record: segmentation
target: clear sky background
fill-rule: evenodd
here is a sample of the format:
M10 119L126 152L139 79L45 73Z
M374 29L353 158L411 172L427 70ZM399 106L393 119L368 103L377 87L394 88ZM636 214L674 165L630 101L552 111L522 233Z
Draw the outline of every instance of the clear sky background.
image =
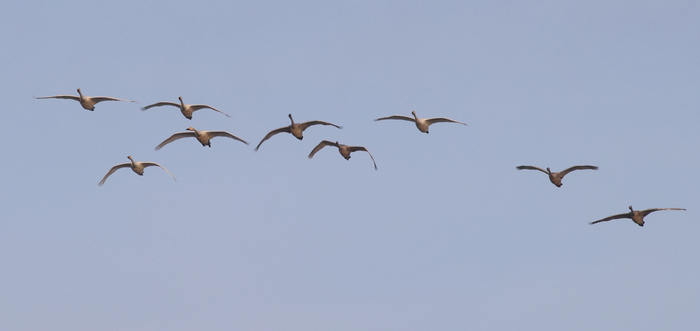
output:
M0 330L687 330L700 326L699 154L700 92L700 4L696 1L477 1L327 1L279 2L135 1L113 2L71 1L6 1L0 4L0 97L3 102L0 173ZM153 148L172 134L191 126L205 130L226 130L250 142L251 147L226 138L213 138L211 149L190 138L177 141L156 152ZM319 126L308 128L302 141L281 133L252 150L267 132L289 124L289 112L297 121L322 120L343 126L343 130ZM421 117L447 117L469 124L434 124L426 135L404 121L373 122L375 118L414 111ZM75 93L78 87L88 96L111 96L140 102L103 102L91 113L72 100L37 100L32 97ZM627 211L630 204L636 209L679 207L688 210L651 213L644 228L624 219L589 226L591 221ZM310 161L306 155L323 139L369 148L380 170L374 171L369 155L357 152L346 162L334 148L323 149ZM121 168L101 188L96 185L113 165L127 161L126 157L163 164L178 180L157 168L147 168L143 177ZM188 104L208 103L232 116L201 109L188 121L176 108L160 107L143 112L138 108L158 101L177 101L178 95ZM571 172L558 189L540 172L515 170L519 164L559 170L578 164L598 165L600 170Z

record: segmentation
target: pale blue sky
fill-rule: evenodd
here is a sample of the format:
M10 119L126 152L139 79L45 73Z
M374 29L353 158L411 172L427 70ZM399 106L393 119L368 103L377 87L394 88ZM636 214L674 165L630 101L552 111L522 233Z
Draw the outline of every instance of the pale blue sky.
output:
M49 1L0 3L0 98L4 101L0 189L0 330L688 330L700 325L699 173L700 4L695 1L541 1L537 2L381 1L230 2L132 1L121 2ZM252 147L219 137L206 149L193 139L179 140L156 152L153 148L172 134L190 126L205 130L226 130L250 142ZM256 153L252 149L269 130L288 125L290 112L297 121L324 120L344 127L311 127L301 142L287 134L272 137ZM415 111L422 117L449 117L469 125L435 124L427 135L403 121L373 122L374 118ZM625 219L590 226L588 222L626 211L629 204L636 208L679 207L688 209L650 214L644 229ZM103 102L92 113L71 100L37 100L32 97L75 93L78 87L87 95L125 98L139 103ZM154 108L142 113L138 108L159 101L177 101L178 95L191 104L208 103L232 116L201 110L189 121L174 108ZM356 152L348 162L333 149L322 150L310 161L307 154L323 139L369 148L380 170L374 171L368 155ZM594 164L601 169L570 173L558 189L541 173L514 169L524 164L561 170L575 164ZM143 177L122 168L100 188L96 185L111 167L128 159L162 163L178 180L158 168L147 168Z

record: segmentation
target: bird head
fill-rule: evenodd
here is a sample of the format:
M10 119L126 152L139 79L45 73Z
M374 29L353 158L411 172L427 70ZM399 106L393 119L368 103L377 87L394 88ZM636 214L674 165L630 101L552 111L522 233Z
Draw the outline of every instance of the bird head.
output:
M631 210L629 211L633 211L633 207L631 206L627 207Z
M192 127L189 127L185 130L194 131L196 130Z

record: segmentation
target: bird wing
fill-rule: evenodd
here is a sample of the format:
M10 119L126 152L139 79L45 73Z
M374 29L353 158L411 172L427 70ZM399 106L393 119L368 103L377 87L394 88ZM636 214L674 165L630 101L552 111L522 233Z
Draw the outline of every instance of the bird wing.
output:
M78 96L66 95L54 95L56 96L38 97L34 97L37 99L48 99L52 98L63 99L69 99L73 100L80 101L80 99Z
M157 152L159 150L166 145L176 140L187 137L196 137L195 133L191 131L185 131L187 132L182 132L176 133L171 136L154 148Z
M163 169L164 170L173 177L174 180L176 181L175 177L165 168L162 166L154 162L141 162L144 168L151 166L157 166Z
M98 184L98 186L102 186L108 177L112 174L117 170L121 168L128 167L132 166L131 165L131 163L121 163L123 164L118 164L112 167L104 177Z
M153 107L168 106L173 106L179 108L180 108L181 105L177 103L164 101L165 102L160 102L149 105L141 108L142 111L144 111Z
M291 130L289 126L285 127L284 127L273 130L268 133L260 142L257 146L256 145L255 151L257 151L263 142L275 135L283 132L291 133Z
M233 138L231 139L237 140L247 145L249 145L249 143L238 137L228 132L224 131L207 131L211 138L212 137L224 137Z
M522 169L529 170L538 170L546 174L550 174L548 172L540 168L532 166L527 166L524 165L516 167L517 170L524 170Z
M622 213L624 214L619 214L607 217L590 223L591 225L594 224L601 222L603 222L615 219L627 218L631 218L631 213Z
M205 108L214 110L223 114L227 116L227 117L231 117L229 115L213 107L207 105L203 105L199 104L201 105L190 105L191 109L194 111Z
M652 209L648 209L640 211L643 217L649 214L650 213L661 210L686 210L682 208L654 208Z
M369 151L364 147L360 146L350 146L348 147L351 152L358 151L363 151L367 152L373 161L375 169L376 170L378 170L376 163L373 157Z
M118 101L133 102L137 102L135 101L134 101L122 99L117 98L100 96L101 97L90 97L91 100L96 103L104 101Z
M391 115L393 116L389 116L375 119L374 121L387 120L402 120L406 121L415 122L415 118L401 115Z
M450 119L446 118L439 117L441 118L434 118L426 119L426 121L429 125L435 123L445 122L462 124L466 126L468 124Z
M342 129L342 127L334 124L322 121L309 121L307 122L301 123L299 124L301 128L302 131L306 130L309 126L316 125L328 125L333 126L337 128Z
M324 147L327 146L333 146L338 147L338 144L334 143L336 142L332 142L325 140L323 140L314 148L308 156L309 160L310 159L320 150Z
M597 166L585 165L580 165L576 166L573 166L564 170L560 172L559 173L562 179L567 173L577 170L597 170L598 168Z

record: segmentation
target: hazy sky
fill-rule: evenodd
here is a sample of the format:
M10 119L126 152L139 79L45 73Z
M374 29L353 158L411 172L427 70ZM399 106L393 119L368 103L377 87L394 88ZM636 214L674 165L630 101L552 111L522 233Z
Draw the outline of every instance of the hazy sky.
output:
M688 330L700 326L699 154L700 92L700 4L696 1L497 1L328 1L278 2L136 1L114 2L58 1L0 3L0 97L4 103L0 171L0 330ZM162 140L190 126L204 130L226 130L250 142L251 147L226 138L214 138L209 149L190 137L153 150ZM309 127L302 141L280 133L252 151L268 131L288 125L290 112L296 121L324 120L344 127ZM78 87L88 96L111 96L140 102L103 102L90 112L71 100L38 100L33 97L75 93ZM412 110L422 117L449 117L469 125L437 123L424 135L410 122L372 120L393 114L410 115ZM126 157L163 164L178 180L157 168L147 168L143 177L121 168L101 188L96 185L113 165L128 161ZM661 211L647 216L643 229L627 219L589 225L591 221L627 211L630 204L636 209L679 207L688 211ZM572 172L558 189L540 172L515 170L518 165L533 165L558 171L577 164L595 164L601 169ZM309 161L308 153L323 139L367 147L377 162L376 172L367 153L356 152L348 162L333 148L325 148ZM201 109L188 121L175 107L139 108L160 101L176 101L180 95L187 104L209 104L232 116Z

